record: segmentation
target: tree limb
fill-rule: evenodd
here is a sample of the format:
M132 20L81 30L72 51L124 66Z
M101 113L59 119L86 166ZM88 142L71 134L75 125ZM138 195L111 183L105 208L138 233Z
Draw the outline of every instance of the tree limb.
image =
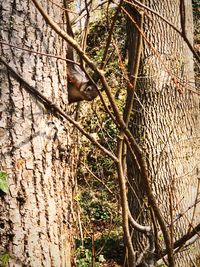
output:
M193 238L193 237L199 233L200 233L200 222L198 225L191 230L191 232L189 232L181 237L181 238L176 241L175 241L173 246L174 250L175 250L180 247L182 247L185 243L186 245L186 242ZM158 260L166 255L167 253L166 248L161 254L161 256L157 257L157 261Z

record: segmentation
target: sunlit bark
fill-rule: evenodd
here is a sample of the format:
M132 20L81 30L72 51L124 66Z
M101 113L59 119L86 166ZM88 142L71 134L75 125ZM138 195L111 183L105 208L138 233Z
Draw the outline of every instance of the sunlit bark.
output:
M200 153L199 146L200 117L198 106L199 98L194 87L193 56L188 47L180 36L164 22L155 15L148 12L151 18L145 15L144 28L144 33L149 42L143 41L143 54L139 76L137 84L137 89L130 126L133 133L145 153L148 166L153 191L170 233L172 243L197 224L200 217L200 211L199 204L193 206L193 208L187 211L182 218L174 222L177 215L184 211L192 204L194 204L197 197ZM147 208L147 203L145 199L144 183L128 156L128 174L132 187L129 191L129 199L132 212L135 218L139 217L141 222L152 220ZM142 3L156 11L173 23L177 28L181 29L180 8L180 1L149 1L147 0ZM199 242L197 241L186 249L184 253L178 253L176 257L176 266L190 266L195 259L199 252ZM188 37L192 43L192 7L190 1L185 1L185 28ZM141 250L142 244L142 238L138 237L133 239L134 245Z
M73 149L69 126L50 114L39 101L27 92L22 85L6 70L5 66L1 65L0 76L1 83L0 88L1 103L0 108L1 112L0 125L2 132L0 144L0 169L8 173L9 193L1 196L0 209L0 256L7 253L10 258L8 266L56 266L71 266L72 220L72 193ZM4 42L40 52L53 54L65 58L67 46L45 22L34 6L32 1L5 1L0 1L1 25L0 37ZM67 104L66 63L58 59L37 55L19 50L3 45L1 49L1 55L29 84L35 87L54 103L66 110ZM44 7L57 23L64 23L64 16L62 10L48 1L41 1Z

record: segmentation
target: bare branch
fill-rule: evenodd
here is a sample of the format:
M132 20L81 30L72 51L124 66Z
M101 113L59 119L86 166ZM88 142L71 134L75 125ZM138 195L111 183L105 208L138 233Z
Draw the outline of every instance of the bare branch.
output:
M175 248L173 249L176 249L183 246L184 245L195 236L199 233L200 233L200 222L195 228L194 226L193 230L190 230L192 231L184 235L179 239L176 241L175 242L173 247ZM161 257L163 257L167 254L166 250L164 250L161 255ZM160 257L157 258L160 259Z
M87 15L85 14L82 14L84 12L85 10L85 8L80 11L78 17L77 15L77 19L76 17L72 22L72 24L75 24ZM93 8L92 8L91 12L93 12L94 11L108 2L107 0L103 1L97 5ZM89 5L91 1L89 1L88 4ZM81 17L81 13L82 15Z
M50 54L40 52L34 51L30 49L26 48L22 48L8 43L1 41L0 40L0 44L12 47L16 49L24 51L35 54L44 56L49 57L55 58L61 60L71 63L75 64L79 66L80 66L80 64L72 60L68 59L58 56Z
M131 224L134 228L135 229L140 232L145 233L149 233L151 230L150 226L144 226L135 221L132 216L130 211L129 209L128 214L129 220Z
M137 81L137 79L140 63L142 48L142 38L143 18L143 14L138 12L139 11L135 10L137 13L136 18L137 16L137 23L134 19L133 16L129 13L131 17L131 20L129 20L129 34L134 34L134 44L133 41L133 36L129 36L129 42L130 42L128 51L129 53L129 76L130 82L132 86L128 86L127 91L127 96L126 103L124 111L124 119L127 125L128 125L130 119L130 115L132 110L133 104L134 95Z
M124 0L120 0L120 2L114 15L112 19L112 23L110 28L107 40L106 45L103 56L102 61L100 65L100 69L103 69L105 65L106 61L106 56L107 58L108 51L112 37L113 32L115 24L122 6Z
M79 14L78 13L72 10L65 7L63 7L56 3L52 0L49 0L52 4L58 7L64 11L67 12L75 14Z
M185 214L191 209L197 205L199 202L200 204L200 199L197 199L193 202L195 203L193 203L182 212L178 214L177 215L175 219L174 218L174 222L178 221L180 218L184 216L184 214Z
M130 218L130 214L128 206L128 202L126 192L126 184L124 176L123 163L123 149L124 137L123 133L121 133L118 139L117 152L118 162L115 164L117 165L118 177L120 188L120 193L121 199L122 205L121 203L122 209L123 227L124 229L125 239L128 250L128 261L130 264L130 266L135 266L136 258L136 254L133 248L132 241L130 233L128 219Z
M184 1L186 0L180 0L180 19L181 23L182 35L185 36L186 36L186 20L185 7L185 3Z
M87 171L99 182L106 188L109 193L115 196L115 195L107 185L100 179L89 169L87 165L82 162L80 163L83 164Z

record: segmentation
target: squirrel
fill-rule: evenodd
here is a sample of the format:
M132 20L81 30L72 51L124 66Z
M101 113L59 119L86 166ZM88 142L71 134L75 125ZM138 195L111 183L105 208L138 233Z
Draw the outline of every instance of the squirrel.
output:
M68 83L68 100L69 104L76 102L83 101L83 100L90 101L97 97L98 93L98 90L94 83L90 80L84 70L78 65L70 62L68 65L67 75ZM71 23L69 17L68 12L66 12L67 24L67 32L70 36L74 38L74 35L72 30ZM67 59L74 61L74 53L73 48L69 45L68 44Z

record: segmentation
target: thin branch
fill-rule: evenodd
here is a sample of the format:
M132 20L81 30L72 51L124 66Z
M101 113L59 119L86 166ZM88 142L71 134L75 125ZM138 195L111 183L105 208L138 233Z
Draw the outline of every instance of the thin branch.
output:
M85 8L84 8L78 12L78 17L76 18L81 19L84 17L82 16L81 18L81 14L85 11ZM93 0L89 0L87 4L89 7L90 4ZM86 15L85 13L84 16ZM81 8L81 7L80 6L80 8ZM75 20L75 19L74 18L74 20Z
M192 225L195 219L195 215L198 201L198 198L200 191L199 192L200 186L200 179L198 179L197 182L197 190L195 199L194 203L194 207L191 220L190 223L188 231L188 233L191 231Z
M185 5L185 0L180 0L180 19L181 23L182 35L185 36L186 36L186 20Z
M73 24L75 24L80 20L86 16L86 14L83 14L82 13L86 10L84 9L82 9L79 13L78 17L73 20L72 23ZM104 0L106 1L103 1L94 7L91 11L92 13L94 11L105 4L109 1L108 0ZM90 0L88 4L90 4L91 1ZM82 15L81 17L81 13Z
M182 217L191 209L197 205L199 202L200 204L200 199L196 199L193 204L192 204L188 207L182 212L177 215L173 222L176 222L177 221Z
M143 18L143 14L138 12L137 15L137 23L133 18L133 16L131 16L131 21L127 21L131 24L128 26L132 28L130 29L129 30L129 34L134 34L134 44L133 42L133 38L129 38L129 42L131 42L131 46L129 46L129 74L130 78L129 77L132 86L129 86L127 90L127 98L125 107L124 112L124 119L127 125L128 125L130 118L131 113L133 106L134 95L137 81L137 78L139 70L141 56L142 50L142 42L143 38L142 38ZM135 32L131 31L133 26L134 28ZM131 52L130 53L130 49L135 50Z
M83 51L85 52L86 50L87 39L89 30L90 16L89 6L88 5L87 0L85 0L85 4L86 14L87 15L86 18L84 27L82 40L82 44L81 46ZM92 6L93 1L90 1L90 8L91 10ZM80 58L83 68L84 66L84 61L83 63L81 58Z
M126 184L124 176L123 163L123 145L124 139L123 132L119 137L118 139L117 152L118 161L116 165L117 165L118 177L120 188L121 203L122 209L122 213L123 225L125 237L126 244L128 251L128 261L130 264L130 266L135 266L136 258L136 254L133 248L132 241L130 233L128 219L130 218L130 214L128 206L128 202L126 192Z
M142 233L146 233L145 234L150 232L151 231L151 227L149 226L144 226L140 224L136 221L134 220L131 214L130 210L128 210L128 217L130 222L134 229Z
M123 77L127 83L128 88L132 88L133 87L128 76L128 73L124 64L123 63L122 57L121 57L119 49L116 42L114 38L112 38L112 43L118 58L118 64L121 71L123 75Z
M66 62L75 64L79 66L80 66L80 64L72 60L68 59L58 56L46 53L39 52L35 51L32 50L27 48L23 48L7 43L0 40L0 44L12 47L16 49L24 51L35 54L44 56L54 58L65 61Z
M196 228L195 226L192 231L184 235L174 243L174 249L176 249L183 246L187 242L195 236L200 232L200 222L197 226L196 224ZM165 256L167 253L167 252L165 249L160 256L156 259L160 259L160 258Z
M58 7L64 11L67 12L72 13L77 15L78 13L72 10L65 7L63 7L56 3L52 0L49 0L52 4Z
M100 179L89 169L87 165L82 162L80 163L83 164L87 171L99 182L106 188L108 192L114 196L115 196L115 195L107 185Z
M108 54L108 51L112 37L115 24L119 14L121 10L121 6L122 6L124 0L120 0L120 2L114 15L112 19L112 21L108 36L104 52L101 64L100 65L100 69L103 69L105 67L107 54Z

